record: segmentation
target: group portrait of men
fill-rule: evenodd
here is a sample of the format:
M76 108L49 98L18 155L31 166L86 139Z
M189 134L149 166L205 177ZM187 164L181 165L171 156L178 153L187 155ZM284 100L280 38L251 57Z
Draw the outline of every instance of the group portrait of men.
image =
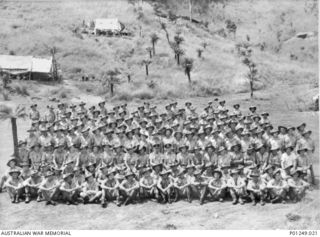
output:
M19 152L8 160L8 169L1 178L0 191L6 190L13 203L36 201L52 205L63 203L70 205L98 203L104 208L112 202L119 206L153 200L163 204L185 200L190 203L197 199L201 205L210 202L229 202L235 205L248 203L256 204L298 202L303 198L307 190L312 190L314 182L313 165L315 147L311 131L307 129L306 122L296 126L288 125L274 126L268 112L261 111L255 106L250 106L248 110L243 110L238 103L227 107L225 100L214 99L201 112L188 101L180 106L175 102L165 105L164 110L160 112L157 107L145 102L133 111L129 111L127 103L107 109L105 101L101 101L98 105L87 107L85 102L74 104L58 103L57 107L50 105L42 115L39 111L37 104L32 104L30 110L31 125L26 139L19 142Z

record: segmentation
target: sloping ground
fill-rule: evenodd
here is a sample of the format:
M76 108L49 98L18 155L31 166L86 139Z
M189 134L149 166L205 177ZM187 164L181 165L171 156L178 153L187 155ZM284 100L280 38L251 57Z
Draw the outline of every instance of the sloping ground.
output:
M305 10L305 1L278 1L264 0L262 1L236 1L228 2L223 9L220 4L208 8L209 30L204 29L196 24L191 24L185 20L180 20L175 23L155 16L152 6L148 2L144 2L141 6L130 4L126 1L64 1L54 2L21 3L6 2L2 4L0 23L2 27L0 34L0 52L27 55L31 54L43 56L48 55L50 47L56 46L57 50L57 58L62 70L65 79L80 79L83 74L94 75L96 79L104 80L103 75L108 69L119 68L122 73L120 77L123 84L116 90L116 98L130 100L134 98L168 98L172 97L183 98L193 96L208 96L223 93L248 91L247 80L245 76L247 70L241 63L239 58L235 53L234 43L244 40L248 34L253 44L266 43L266 51L260 51L259 47L253 48L260 75L260 82L255 86L260 89L279 81L298 83L312 83L317 80L317 53L313 47L305 47L303 56L297 53L301 51L301 46L293 46L288 50L275 54L275 50L279 45L277 34L281 42L290 38L300 31L316 31L316 15ZM125 24L129 31L133 32L133 36L119 38L97 37L73 33L72 30L81 25L83 20L88 21L93 18L116 17ZM164 31L161 30L159 20L166 23L171 41L178 29L185 40L181 46L185 52L184 57L191 57L195 59L191 75L193 82L192 87L188 85L187 78L182 68L176 64L173 53L168 44ZM146 78L144 66L140 62L149 56L145 48L151 46L150 35L155 32L161 37L156 45L156 55L153 59L149 69L150 75ZM231 37L224 39L213 33L218 29L225 26L225 19L233 19L238 24L238 31L235 41ZM205 40L209 44L201 59L197 57L197 50ZM129 86L125 83L127 79L126 72L131 72L132 82ZM290 52L298 56L298 61L290 61ZM96 91L86 93L101 94ZM107 92L101 93L108 96ZM139 33L141 28L141 38Z

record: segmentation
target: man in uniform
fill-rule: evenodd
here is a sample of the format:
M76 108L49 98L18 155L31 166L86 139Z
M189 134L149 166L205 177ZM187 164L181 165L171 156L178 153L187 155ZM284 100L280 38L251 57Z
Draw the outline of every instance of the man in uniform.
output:
M5 184L5 186L12 202L13 203L18 203L24 189L23 182L23 180L19 177L21 173L20 169L11 169L9 172L10 177L7 180Z
M50 204L55 206L56 204L56 202L55 201L60 193L60 192L59 188L61 184L58 179L56 179L53 172L52 171L48 171L45 175L45 179L42 182L39 187L39 189L42 195L46 201L46 205L50 205Z
M226 193L227 185L224 179L222 179L222 173L220 169L215 169L213 172L213 177L210 181L209 179L208 185L209 191L214 201L215 200L219 200L219 202L223 202Z
M61 190L63 200L66 201L66 204L69 205L71 204L76 205L78 204L78 199L81 188L77 183L73 182L73 173L67 173L63 175L63 181L60 187L60 192Z
M107 202L111 202L112 200L116 199L116 204L117 206L121 206L120 198L119 187L120 183L119 182L115 177L115 175L117 172L116 168L112 168L108 171L107 175L107 179L103 182L100 184L102 190L101 203L102 207L105 208L107 207Z
M171 198L173 191L173 183L169 176L169 174L172 172L169 170L163 170L160 174L160 179L158 180L157 187L159 190L160 196L162 200L161 204L162 203L166 203L167 201L170 205L172 203L172 199Z
M125 175L125 180L120 184L120 188L121 192L125 199L124 204L124 205L128 205L128 204L136 199L139 192L139 184L134 177L134 174L130 171L128 171Z
M254 172L250 174L250 179L247 186L247 190L252 201L254 206L257 204L257 203L259 199L262 206L265 205L265 197L266 187L265 183L261 180L259 173L255 172Z
M31 198L36 197L37 202L41 201L41 195L39 195L39 187L42 182L42 178L39 174L38 172L33 170L30 177L24 181L25 192L26 196L25 202L28 203L31 201Z
M298 168L298 169L293 168L290 173L291 173L292 178L288 179L287 184L288 182L289 190L289 194L294 203L301 200L304 196L306 191L310 186L310 184L305 181L301 178L302 173L303 174L301 169Z
M271 195L271 203L276 203L280 201L281 202L284 204L286 203L285 199L288 191L288 185L286 181L282 179L281 174L281 168L280 170L279 168L275 170L273 174L274 178L268 182L267 187L268 188Z
M231 171L231 178L228 179L227 184L229 190L232 198L233 200L232 204L234 205L237 204L238 200L241 205L245 204L243 199L245 196L245 187L246 185L243 179L239 177L239 170L237 169L235 169Z

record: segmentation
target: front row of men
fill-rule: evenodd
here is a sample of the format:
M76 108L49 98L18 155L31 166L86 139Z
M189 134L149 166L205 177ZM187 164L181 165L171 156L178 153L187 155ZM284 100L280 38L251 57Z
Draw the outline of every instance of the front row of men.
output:
M21 169L16 166L16 160L12 159L7 163L11 170L7 173L9 177L5 184L8 193L13 203L19 203L23 197L28 204L33 198L39 201L45 200L47 205L56 205L56 201L61 201L68 204L89 203L101 203L102 207L106 207L107 203L114 202L119 206L151 199L156 200L160 203L169 203L176 202L181 199L186 199L189 203L194 199L199 199L201 205L207 201L223 201L231 198L233 204L251 202L255 206L259 201L262 206L265 202L276 203L285 203L289 200L296 202L302 199L309 185L302 177L306 174L301 170L290 167L283 169L269 165L260 170L255 164L248 167L241 166L233 168L226 166L216 170L210 162L204 167L197 167L190 165L182 168L175 164L171 164L170 169L166 169L159 164L140 170L137 175L129 170L123 172L114 167L101 166L96 173L93 162L87 165L85 172L76 166L72 172L62 174L62 170L54 167L43 166L39 171L30 170L29 164L23 164Z

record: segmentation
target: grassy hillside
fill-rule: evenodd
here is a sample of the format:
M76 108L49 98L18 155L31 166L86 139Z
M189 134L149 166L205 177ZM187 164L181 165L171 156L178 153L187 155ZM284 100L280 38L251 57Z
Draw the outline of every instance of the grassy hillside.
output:
M154 14L154 1L115 1L93 1L23 2L0 2L0 23L2 27L0 34L0 54L33 55L46 56L49 52L49 48L54 46L58 49L57 58L65 79L80 79L83 74L93 75L98 80L104 80L105 71L116 68L121 71L120 79L121 85L116 87L116 99L130 100L134 98L142 99L199 96L210 96L233 92L248 92L248 84L245 77L246 71L235 51L235 44L244 40L248 34L253 45L265 44L265 48L262 52L259 47L254 47L254 58L257 63L259 72L259 80L256 84L257 89L271 87L278 83L291 84L315 84L317 80L317 37L300 41L287 41L300 31L317 31L317 16L313 1L266 0L210 1L205 11L198 6L194 7L194 16L208 22L208 29L181 19L174 22L158 17ZM81 25L83 20L87 21L104 17L118 17L134 36L118 38L97 37L73 33L73 29ZM177 65L172 51L160 26L160 22L165 22L171 41L178 30L185 41L180 45L185 52L184 57L194 58L194 67L191 73L193 84L189 85L182 67ZM146 78L144 65L140 63L149 56L146 48L151 46L150 33L157 33L160 38L156 46L156 54L149 67L150 75ZM168 6L175 15L188 15L186 1L178 1L164 1L160 8L168 12ZM224 38L215 33L225 27L226 19L232 19L238 26L236 37ZM109 96L108 91L98 83L80 85L80 89L88 93ZM205 40L208 45L201 58L197 58L197 50ZM127 73L131 73L132 83L127 83ZM290 59L290 54L296 55L295 61Z

